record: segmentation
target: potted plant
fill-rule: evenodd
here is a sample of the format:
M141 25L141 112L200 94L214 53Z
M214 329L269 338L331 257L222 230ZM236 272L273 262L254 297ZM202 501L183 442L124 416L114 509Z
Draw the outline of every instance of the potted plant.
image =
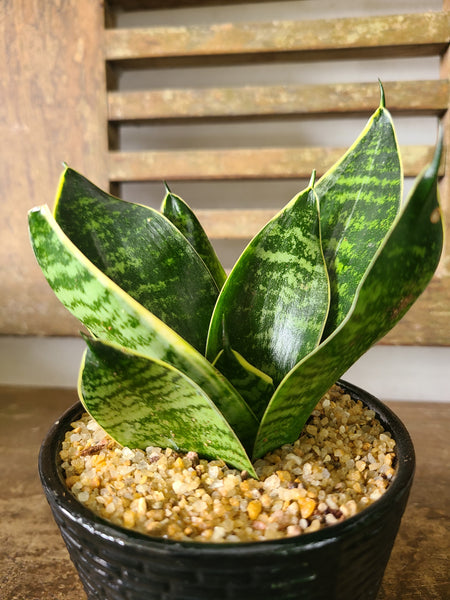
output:
M239 473L240 481L258 481L258 460L295 442L321 398L358 358L393 327L427 286L438 264L442 248L443 227L437 196L437 179L443 140L402 206L402 170L394 128L382 94L381 103L356 141L338 162L317 181L314 172L308 187L293 198L251 241L227 277L195 215L182 199L167 189L161 212L114 198L68 167L63 173L53 213L45 206L29 211L30 234L36 258L57 297L85 326L87 347L80 370L79 401L51 430L40 451L40 473L46 495L90 599L310 598L375 599L408 496L414 469L414 453L408 434L394 414L367 393L341 381L344 391L374 414L396 444L396 472L386 491L369 507L344 519L329 519L329 527L262 541L214 543L214 537L204 542L140 533L104 520L83 505L68 491L59 454L71 422L78 421L85 410L120 446L131 449L166 448L180 460L177 468L195 471L197 460L206 457Z

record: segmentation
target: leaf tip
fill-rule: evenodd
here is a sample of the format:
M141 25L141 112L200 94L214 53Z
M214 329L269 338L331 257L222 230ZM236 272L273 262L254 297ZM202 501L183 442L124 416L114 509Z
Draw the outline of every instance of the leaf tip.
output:
M442 126L440 124L438 131L437 140L432 159L424 169L423 175L431 179L438 177L439 169L442 158L444 143L444 131Z
M28 212L28 221L32 220L35 216L43 216L41 215L47 216L51 213L49 208L47 204L43 204L45 205L39 205L31 208Z
M385 95L384 88L382 83L380 79L378 79L379 86L380 90L380 102L379 107L384 109L385 107L386 109Z
M42 206L36 206L28 210L28 215L30 216L35 213L40 212L41 212L42 208Z
M443 125L439 125L437 140L435 151L433 157L432 162L438 170L441 160L443 151L444 141L444 130L442 126Z

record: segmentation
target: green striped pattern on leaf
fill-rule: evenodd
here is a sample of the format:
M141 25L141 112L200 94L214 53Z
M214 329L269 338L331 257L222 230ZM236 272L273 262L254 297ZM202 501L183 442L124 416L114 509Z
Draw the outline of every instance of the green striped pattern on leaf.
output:
M184 237L170 221L156 211L148 207L123 201L104 192L74 170L67 168L62 176L54 212L55 218L64 232L89 260L132 297L172 328L199 351L204 352L210 319L219 290L204 263Z
M330 311L323 338L331 334L344 318L350 309L358 286L372 259L398 213L402 192L402 172L398 147L391 116L381 105L371 118L359 137L338 163L319 180L315 188L320 204L322 243L330 280L331 292Z
M271 397L275 390L273 380L267 375L263 373L251 365L241 356L236 352L227 348L221 351L213 364L232 384L240 393L259 420L261 418Z
M256 476L254 469L238 438L222 415L201 388L176 369L164 363L128 353L95 340L88 340L88 347L80 373L79 394L86 409L97 422L117 441L124 446L144 449L149 446L167 447L182 451L196 451L203 457L220 458L236 468L248 471L252 476Z
M437 176L442 147L442 142L438 147L432 163L419 178L388 235L379 249L358 291L350 311L335 332L288 374L275 393L262 420L255 445L254 456L258 457L281 444L296 439L317 402L327 390L358 358L392 328L407 311L428 284L438 264L443 245L443 226L440 208L438 203Z
M226 279L226 274L215 252L211 243L196 216L187 204L178 196L172 193L167 186L167 192L161 208L162 212L187 239L207 266L219 289L221 289Z
M230 347L257 369L269 375L277 385L287 372L319 343L327 315L329 302L329 285L321 247L318 203L313 189L309 187L297 196L257 234L242 254L228 278L220 294L212 317L207 347L207 357L213 360L223 348Z
M225 378L198 352L174 331L127 294L88 260L63 232L50 213L47 206L30 210L29 225L32 244L38 262L50 285L59 299L73 315L77 318L100 340L117 344L126 349L139 352L145 357L161 360L172 365L184 373L205 391L225 417L245 445L250 445L254 439L257 427L257 420L242 398Z

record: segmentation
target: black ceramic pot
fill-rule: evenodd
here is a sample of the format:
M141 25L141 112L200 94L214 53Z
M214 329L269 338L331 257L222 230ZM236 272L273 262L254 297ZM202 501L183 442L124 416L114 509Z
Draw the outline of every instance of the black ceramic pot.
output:
M39 460L39 467L42 484L54 516L85 589L89 600L301 600L375 600L406 504L413 478L415 462L414 451L410 436L401 421L377 399L355 386L340 382L350 395L374 410L385 429L391 432L397 443L397 472L386 493L372 505L357 515L320 531L275 541L226 544L216 544L196 542L178 542L146 536L111 524L88 511L68 491L63 480L58 453L65 433L84 410L78 402L53 425L42 445Z

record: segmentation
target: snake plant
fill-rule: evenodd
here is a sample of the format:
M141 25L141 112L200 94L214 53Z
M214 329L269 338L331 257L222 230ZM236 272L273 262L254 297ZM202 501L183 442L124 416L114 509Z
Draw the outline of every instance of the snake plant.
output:
M443 227L437 196L437 180L442 144L440 140L431 164L421 173L407 199L402 204L403 174L394 127L382 95L380 105L352 146L317 182L314 173L307 188L296 195L250 242L227 277L196 216L183 200L168 189L160 211L116 198L102 191L70 167L63 171L53 213L45 205L29 211L30 236L38 263L58 298L85 326L86 349L80 369L79 394L84 407L113 438L123 445L143 448L156 445L218 458L255 477L253 461L278 446L296 439L321 396L363 353L393 327L426 287L436 269L442 249Z

